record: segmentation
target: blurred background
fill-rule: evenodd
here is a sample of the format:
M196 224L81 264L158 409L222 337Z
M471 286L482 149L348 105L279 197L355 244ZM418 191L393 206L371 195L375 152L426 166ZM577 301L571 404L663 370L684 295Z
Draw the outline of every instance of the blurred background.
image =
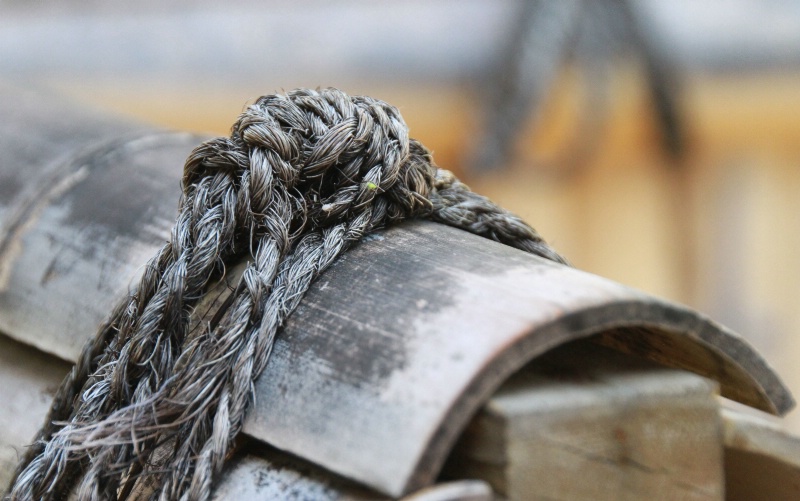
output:
M781 373L796 395L800 395L800 153L800 0L544 0L540 1L454 0L396 2L387 0L299 1L191 1L0 0L0 79L169 128L224 135L244 107L260 95L300 87L336 86L351 94L368 94L399 106L414 136L434 151L437 164L454 171L476 190L524 217L579 268L697 308L747 337ZM789 416L789 427L800 433L800 412Z

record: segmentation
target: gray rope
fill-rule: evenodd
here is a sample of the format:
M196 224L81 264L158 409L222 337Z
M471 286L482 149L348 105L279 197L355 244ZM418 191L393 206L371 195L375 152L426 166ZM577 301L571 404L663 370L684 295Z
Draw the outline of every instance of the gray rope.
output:
M316 278L351 245L376 228L411 217L427 217L559 262L565 262L526 223L471 191L448 172L436 168L426 148L408 136L407 128L395 107L367 97L351 97L334 88L319 91L303 90L260 98L241 115L228 138L213 139L197 147L186 161L179 214L170 239L148 264L135 292L122 302L87 347L55 397L47 422L19 466L7 498L18 500L57 499L76 489L80 500L125 499L132 493L162 500L204 500L209 498L213 475L219 472L244 422L254 382L267 363L275 335ZM190 313L208 284L224 274L224 265L245 255L250 259L226 310L199 332L188 332Z

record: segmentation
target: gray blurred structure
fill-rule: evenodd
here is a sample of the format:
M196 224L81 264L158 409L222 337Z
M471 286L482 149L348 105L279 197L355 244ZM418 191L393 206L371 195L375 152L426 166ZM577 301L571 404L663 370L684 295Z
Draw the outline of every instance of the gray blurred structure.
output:
M0 2L0 70L5 78L37 79L81 75L88 79L96 78L153 75L165 80L180 79L188 86L202 82L206 84L223 84L242 79L257 79L267 85L281 85L299 78L319 80L319 85L335 84L329 80L354 79L454 80L473 77L490 68L525 1L454 0L404 2L353 0L333 4L319 0L258 2L254 0L235 0L227 3L178 1L166 3L149 0L129 2L72 1L66 2ZM705 2L641 0L631 3L642 13L665 52L682 66L696 69L727 70L755 67L797 65L800 61L800 4L791 0L710 0Z

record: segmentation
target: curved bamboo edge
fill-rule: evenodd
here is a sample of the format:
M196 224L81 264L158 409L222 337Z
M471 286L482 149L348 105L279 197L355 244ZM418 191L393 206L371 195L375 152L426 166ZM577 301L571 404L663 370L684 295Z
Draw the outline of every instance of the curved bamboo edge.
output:
M523 365L551 349L574 340L592 337L595 342L666 365L689 370L718 381L723 395L768 412L782 414L794 406L792 396L766 362L741 338L701 314L586 273L557 265L440 225L419 221L392 228L353 250L310 290L298 314L288 322L276 345L272 360L256 386L257 404L245 428L246 433L395 497L432 483L463 426L499 385ZM355 457L341 458L341 450L353 451ZM392 315L401 325L380 320ZM373 372L358 366L372 364ZM354 383L353 372L363 377Z
M500 385L525 365L551 350L571 342L584 339L670 367L687 370L714 380L720 385L721 395L772 414L783 415L795 406L794 399L765 361L744 341L720 325L691 310L662 301L647 303L636 301L624 301L573 313L550 324L536 328L536 333L551 340L549 344L541 344L531 337L526 337L491 361L475 378L442 420L448 423L434 434L409 481L409 490L433 482L441 468L456 440L473 415Z

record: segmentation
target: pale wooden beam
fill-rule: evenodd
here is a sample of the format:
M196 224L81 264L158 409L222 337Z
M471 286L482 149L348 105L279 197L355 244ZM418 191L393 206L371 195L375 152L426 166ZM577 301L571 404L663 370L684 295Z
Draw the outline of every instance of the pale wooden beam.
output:
M800 436L791 434L777 422L750 412L732 409L723 409L722 414L725 457L726 497L727 501L749 501L753 500L776 501L794 501L800 498Z
M488 481L498 493L512 500L555 500L586 499L611 501L653 499L722 500L724 492L723 460L720 423L715 383L687 372L658 366L585 343L573 344L542 356L506 382L472 421L456 446L445 470L447 475L476 477Z

